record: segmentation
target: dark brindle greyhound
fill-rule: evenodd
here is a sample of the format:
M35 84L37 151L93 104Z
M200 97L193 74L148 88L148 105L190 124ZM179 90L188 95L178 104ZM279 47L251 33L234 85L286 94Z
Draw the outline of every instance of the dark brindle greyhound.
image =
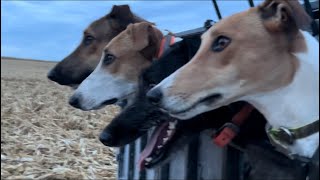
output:
M123 110L104 130L100 136L100 141L107 146L122 146L131 142L144 134L153 126L157 126L153 134L141 155L139 163L140 167L153 168L167 162L178 151L185 145L193 140L199 132L209 128L213 128L217 129L230 120L235 113L244 105L240 102L234 104L229 107L223 107L217 110L205 113L198 116L187 121L179 121L158 109L158 107L149 102L146 97L147 91L163 79L188 62L195 53L199 46L200 42L200 38L186 39L174 44L158 61L154 62L152 66L146 69L140 77L139 91L134 103ZM247 160L251 165L251 169L247 175L248 179L277 179L281 178L292 179L300 179L305 176L305 168L301 167L300 162L290 160L280 153L274 151L268 142L264 129L265 124L265 120L259 112L253 111L251 115L241 127L240 133L234 142L245 149Z
M112 39L125 29L131 23L143 22L145 20L133 14L130 9L129 5L119 5L121 6L114 5L110 13L95 21L90 24L89 27L85 29L82 42L70 55L65 58L54 67L48 74L49 79L58 83L62 85L72 86L76 86L80 84L83 80L91 74L97 65L101 57L103 49Z

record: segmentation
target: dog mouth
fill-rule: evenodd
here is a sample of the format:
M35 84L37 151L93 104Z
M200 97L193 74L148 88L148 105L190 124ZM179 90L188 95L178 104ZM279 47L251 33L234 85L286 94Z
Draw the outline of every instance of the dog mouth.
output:
M118 99L120 98L114 98L103 101L102 103L93 108L92 109L92 110L96 110L101 108L105 106L115 104L121 107L122 109L126 107L128 104L131 96L135 94L135 92L133 92L128 94L122 98Z
M116 103L117 101L118 103L118 99L117 98L114 98L104 101L100 104L90 109L86 109L82 108L82 110L96 110L100 109L105 106L107 105L111 105Z
M104 101L99 105L92 109L99 109L105 106L114 104L119 100L117 98L114 98Z
M108 100L107 100L101 103L103 104L100 105L105 106L106 105L110 105L115 103L119 100L117 98L113 98Z
M191 110L197 106L201 104L210 104L214 103L219 100L223 98L222 94L218 93L215 93L199 100L195 103L187 108L183 109L184 110L174 111L170 111L168 112L172 115L177 115L185 113Z
M140 170L142 170L145 168L150 168L152 167L161 161L165 156L165 150L174 135L176 131L176 126L178 122L177 120L171 120L165 122L159 126L157 126L155 130L153 132L151 137L149 138L148 143L145 147L143 151L141 152L140 157L138 163Z

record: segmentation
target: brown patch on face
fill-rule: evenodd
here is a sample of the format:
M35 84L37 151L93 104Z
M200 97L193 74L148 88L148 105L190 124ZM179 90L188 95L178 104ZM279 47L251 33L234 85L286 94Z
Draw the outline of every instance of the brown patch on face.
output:
M292 13L293 9L301 8L303 7L296 7L293 3L286 1L280 1L274 0L275 4L270 6L253 8L245 12L239 13L225 19L217 23L206 32L202 37L202 43L197 53L190 62L177 73L174 80L167 89L169 96L178 96L183 99L188 99L190 101L196 101L203 96L209 95L213 93L231 93L231 96L241 96L253 93L270 91L285 86L291 82L299 65L298 61L292 53L306 51L306 46L302 34L297 30L301 24ZM231 39L231 43L221 52L215 52L212 47L215 41L222 35ZM290 9L283 10L284 7ZM298 13L303 13L299 9Z
M267 0L259 6L258 7L265 24L266 27L271 29L268 30L275 31L279 31L284 30L288 32L292 31L290 30L296 31L297 29L298 28L303 29L307 29L310 24L312 19L311 18L302 7L298 1L299 0ZM296 28L290 28L293 26L298 27Z
M70 55L65 58L54 67L48 75L48 78L59 83L59 84L66 85L79 84L93 71L100 60L104 47L117 35L124 30L125 30L128 24L132 23L145 21L132 13L128 5L124 5L118 6L114 5L110 13L103 17L91 23L88 28L84 32L83 39L81 43Z
M152 59L156 57L158 50L160 46L160 42L163 36L161 32L150 23L143 22L141 23L130 24L125 31L122 32L117 36L106 46L104 55L110 54L116 57L114 61L110 64L102 66L107 72L116 76L121 77L129 81L133 81L137 82L139 74L141 73L141 71L150 65L152 61Z

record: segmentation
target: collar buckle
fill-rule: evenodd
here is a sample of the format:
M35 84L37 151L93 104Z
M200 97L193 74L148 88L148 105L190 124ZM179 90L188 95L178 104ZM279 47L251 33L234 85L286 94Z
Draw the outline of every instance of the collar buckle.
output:
M279 127L278 129L273 129L273 128L269 130L270 135L276 140L287 145L292 145L294 143L294 139L295 139L291 131L287 128L283 127Z
M278 133L275 134L275 135L280 141L289 145L292 145L294 142L294 138L295 140L293 133L287 128L283 127L279 127L279 129Z

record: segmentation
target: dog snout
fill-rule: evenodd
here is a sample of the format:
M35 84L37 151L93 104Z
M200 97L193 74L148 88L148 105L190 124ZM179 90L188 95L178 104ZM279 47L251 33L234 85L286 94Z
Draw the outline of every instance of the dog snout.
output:
M156 88L151 90L147 93L147 97L150 102L155 105L158 105L160 102L163 96L163 94L161 90L159 89L161 88Z
M106 146L112 146L113 144L112 135L109 133L105 131L104 131L100 134L99 138L100 142L101 142Z
M58 68L56 67L54 68L48 72L47 77L48 79L57 83L61 85L70 85L77 84L77 82L76 82L72 79L70 75L66 75L61 69L62 68Z
M53 69L49 71L47 75L47 78L51 80L52 81L56 81L54 82L58 81L58 71L57 73L56 69Z
M70 105L76 108L81 109L80 102L81 102L81 98L82 98L81 94L74 94L74 95L70 97L69 102Z

